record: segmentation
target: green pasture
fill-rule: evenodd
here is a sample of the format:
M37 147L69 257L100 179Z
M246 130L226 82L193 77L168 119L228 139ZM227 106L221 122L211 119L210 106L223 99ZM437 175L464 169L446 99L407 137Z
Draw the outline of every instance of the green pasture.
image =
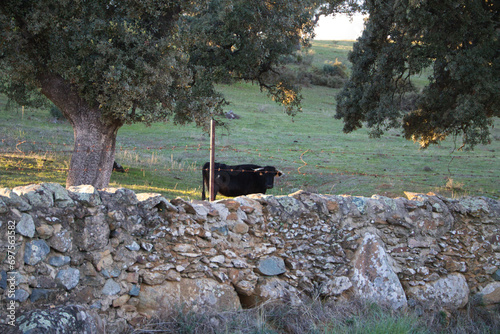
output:
M342 122L334 119L337 89L310 85L303 88L303 111L294 117L286 115L283 109L251 83L218 86L231 104L225 108L241 118L225 120L225 125L216 127L216 161L230 164L253 163L275 166L285 174L275 180L275 188L267 193L277 195L285 195L301 189L317 193L368 196L377 194L393 197L404 196L404 192L434 192L449 197L481 195L499 199L500 133L498 119L492 131L492 144L487 146L479 146L473 151L458 151L459 141L449 140L426 150L419 150L418 144L404 139L399 131L392 130L380 139L370 139L365 128L349 135L342 132ZM137 192L158 192L169 198L179 197L197 199L201 197L201 167L209 158L209 135L193 125L177 126L167 122L154 124L149 127L139 124L125 126L118 132L116 160L126 168L127 173L113 173L110 186L131 188ZM20 107L7 107L5 98L0 96L0 187L13 187L30 183L57 182L64 185L73 143L73 131L68 122L54 119L49 110L24 110ZM312 66L320 67L326 62L342 62L349 69L347 54L353 42L314 41L312 49ZM420 77L415 85L423 85Z

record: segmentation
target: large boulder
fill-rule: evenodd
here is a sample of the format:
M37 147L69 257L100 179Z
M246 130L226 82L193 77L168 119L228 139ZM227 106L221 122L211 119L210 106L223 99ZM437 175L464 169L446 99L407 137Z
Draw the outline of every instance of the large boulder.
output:
M475 297L476 301L483 305L487 306L496 304L500 304L500 282L494 282L490 283L481 290Z
M373 233L366 233L360 247L358 249L353 262L353 272L352 279L354 291L361 297L392 306L395 310L407 306L407 301L405 293L398 277L391 266L386 252L381 243Z
M421 286L410 287L407 291L408 297L411 297L427 305L436 304L447 308L456 309L464 307L468 303L469 290L466 279L462 274L456 273L457 274L452 274Z
M25 333L29 334L62 333L95 334L101 334L105 333L105 326L103 320L93 311L79 305L71 305L67 306L57 307L53 309L39 310L33 310L19 316L16 320L16 326L10 326L6 327L6 333L11 334Z
M183 279L180 281L165 281L161 284L152 286L144 284L141 287L137 309L141 314L149 316L160 315L180 307L185 307L195 311L204 309L237 310L241 308L240 302L238 296L233 287L227 284L221 284L212 279L204 278L198 279Z
M302 302L302 297L300 291L286 282L275 277L270 278L266 278L260 279L255 290L256 305L269 301L281 301L293 306L300 305Z

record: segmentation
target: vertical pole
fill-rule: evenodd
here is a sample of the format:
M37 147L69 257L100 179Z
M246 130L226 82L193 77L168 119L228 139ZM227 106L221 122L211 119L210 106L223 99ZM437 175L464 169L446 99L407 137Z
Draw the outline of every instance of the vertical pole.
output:
M210 166L209 177L210 175L209 184L209 200L214 202L215 198L215 191L214 187L215 175L215 169L214 171L215 163L215 124L214 119L211 119L210 126Z

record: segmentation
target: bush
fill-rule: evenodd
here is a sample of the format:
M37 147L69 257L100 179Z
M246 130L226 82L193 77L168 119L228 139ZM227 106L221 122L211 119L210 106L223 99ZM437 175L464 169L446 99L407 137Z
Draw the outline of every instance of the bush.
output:
M326 62L322 68L314 67L310 70L305 67L301 67L296 75L297 81L302 85L307 86L310 84L332 88L341 88L345 83L348 77L346 71L346 67L336 60L335 62Z
M291 66L284 66L280 68L280 72L286 77L287 77L293 82L306 87L311 85L323 86L331 88L342 88L344 85L348 77L346 65L344 65L336 59L334 62L330 61L326 61L324 65L320 68L311 66L315 54L309 50L300 50L294 55L283 58L284 63L289 64L295 64Z
M346 80L344 77L338 75L326 74L331 70L324 70L324 67L322 70L314 69L310 76L310 80L311 84L319 86L325 86L331 88L342 88ZM336 69L332 71L337 71Z
M51 116L58 120L63 119L64 119L64 116L60 109L57 106L53 105L52 105L50 109L50 112Z
M312 62L313 62L314 54L311 50L303 50L305 51L301 51L297 52L297 58L296 63L300 65L309 66L311 66Z
M340 62L336 58L335 62L327 61L323 66L323 74L331 76L337 76L343 79L347 79L348 77L347 73L346 72L346 67Z
M295 54L291 55L286 55L282 56L280 60L282 64L293 64L303 66L311 66L312 62L313 62L314 54L311 50L307 49L301 49L303 50L298 50Z

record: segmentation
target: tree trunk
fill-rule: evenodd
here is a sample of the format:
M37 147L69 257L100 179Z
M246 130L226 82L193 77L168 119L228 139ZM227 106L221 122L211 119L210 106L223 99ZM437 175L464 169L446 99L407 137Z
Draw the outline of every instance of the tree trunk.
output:
M123 125L123 121L104 119L98 106L91 106L77 95L69 83L59 76L50 74L39 76L42 91L63 113L73 126L75 143L66 182L66 187L81 185L91 185L97 188L104 188L108 186L112 171L115 153L116 136L119 128Z
M75 143L66 182L66 187L87 184L92 185L97 188L104 188L108 186L112 171L115 153L115 145L117 132L120 126L114 125L103 124L99 110L94 109L78 115L79 121L73 124Z

